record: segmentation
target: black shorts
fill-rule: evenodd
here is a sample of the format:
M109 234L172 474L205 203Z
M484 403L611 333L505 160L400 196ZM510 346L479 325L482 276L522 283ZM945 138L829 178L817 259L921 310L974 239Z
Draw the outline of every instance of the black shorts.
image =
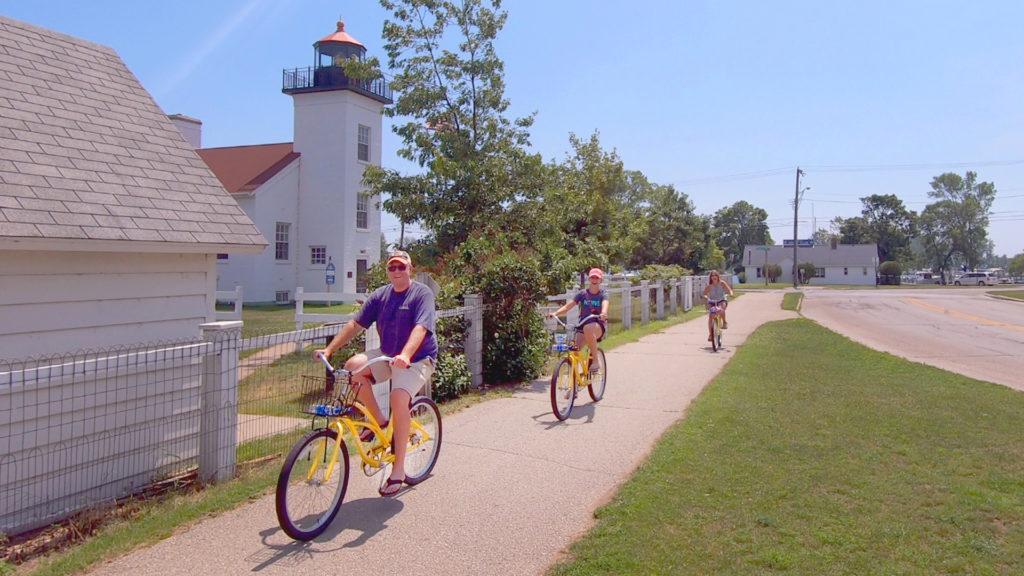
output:
M578 330L582 335L583 327L588 324L597 323L601 328L601 333L597 341L600 342L603 340L606 334L606 323L598 318L592 318L578 326Z

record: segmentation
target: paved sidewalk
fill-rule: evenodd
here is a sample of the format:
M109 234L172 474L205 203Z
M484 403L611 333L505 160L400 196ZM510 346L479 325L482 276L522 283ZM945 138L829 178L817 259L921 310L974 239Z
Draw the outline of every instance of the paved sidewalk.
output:
M764 322L796 316L780 309L782 292L750 292L731 304L724 352L712 353L706 340L706 321L697 319L608 352L609 378L605 399L592 405L585 393L568 421L560 423L551 414L547 388L540 384L513 397L485 402L446 419L441 456L431 479L390 499L377 496L377 478L366 479L356 466L341 512L325 534L311 543L295 543L280 531L275 516L273 495L199 524L160 543L100 567L93 574L169 575L218 574L328 574L360 570L372 573L473 575L542 574L576 538L593 526L593 510L608 500L642 461L666 428L682 417L688 405L723 366L752 331Z

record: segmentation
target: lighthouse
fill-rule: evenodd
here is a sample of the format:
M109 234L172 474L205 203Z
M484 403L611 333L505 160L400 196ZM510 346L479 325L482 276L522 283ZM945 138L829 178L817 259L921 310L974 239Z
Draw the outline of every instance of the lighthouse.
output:
M344 59L365 59L366 47L346 31L344 22L338 21L335 32L313 43L314 61L312 66L283 70L282 92L292 97L294 106L294 134L293 151L301 156L296 231L298 245L322 250L338 267L338 287L344 292L364 292L367 267L380 259L380 226L379 199L369 195L362 183L364 170L371 165L380 165L383 107L392 103L392 94L384 79L366 80L348 78L342 66ZM304 262L298 262L298 277L309 286L324 282L317 275L303 270Z

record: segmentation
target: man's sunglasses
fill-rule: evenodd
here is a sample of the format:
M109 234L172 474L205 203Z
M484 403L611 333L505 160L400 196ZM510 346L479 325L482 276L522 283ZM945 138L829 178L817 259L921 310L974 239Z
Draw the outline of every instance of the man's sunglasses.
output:
M404 271L406 270L406 265L402 264L399 264L395 265L390 265L386 268L389 272Z

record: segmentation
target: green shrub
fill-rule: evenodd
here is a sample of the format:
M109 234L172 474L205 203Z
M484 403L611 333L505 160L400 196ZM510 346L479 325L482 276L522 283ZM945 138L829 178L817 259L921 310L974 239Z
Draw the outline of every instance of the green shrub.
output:
M477 272L469 278L472 288L482 294L488 308L484 315L484 380L489 383L523 382L532 380L539 374L545 360L548 336L544 328L543 320L536 311L536 304L544 300L546 283L537 260L531 256L509 252L494 257L480 266Z
M902 272L902 268L899 262L895 261L888 261L881 263L878 270L881 275L894 276L899 276Z
M764 271L764 275L768 277L769 282L775 283L782 275L782 267L778 264L770 264L765 267Z
M437 401L444 401L456 398L466 391L472 385L472 377L464 354L451 353L439 354L436 370L433 376L433 398Z
M806 262L799 264L798 269L802 274L803 282L809 284L814 277L816 272L816 267L814 263L809 262Z
M738 280L739 278L739 283L744 284L746 283L746 276L745 271L741 271L737 273Z

